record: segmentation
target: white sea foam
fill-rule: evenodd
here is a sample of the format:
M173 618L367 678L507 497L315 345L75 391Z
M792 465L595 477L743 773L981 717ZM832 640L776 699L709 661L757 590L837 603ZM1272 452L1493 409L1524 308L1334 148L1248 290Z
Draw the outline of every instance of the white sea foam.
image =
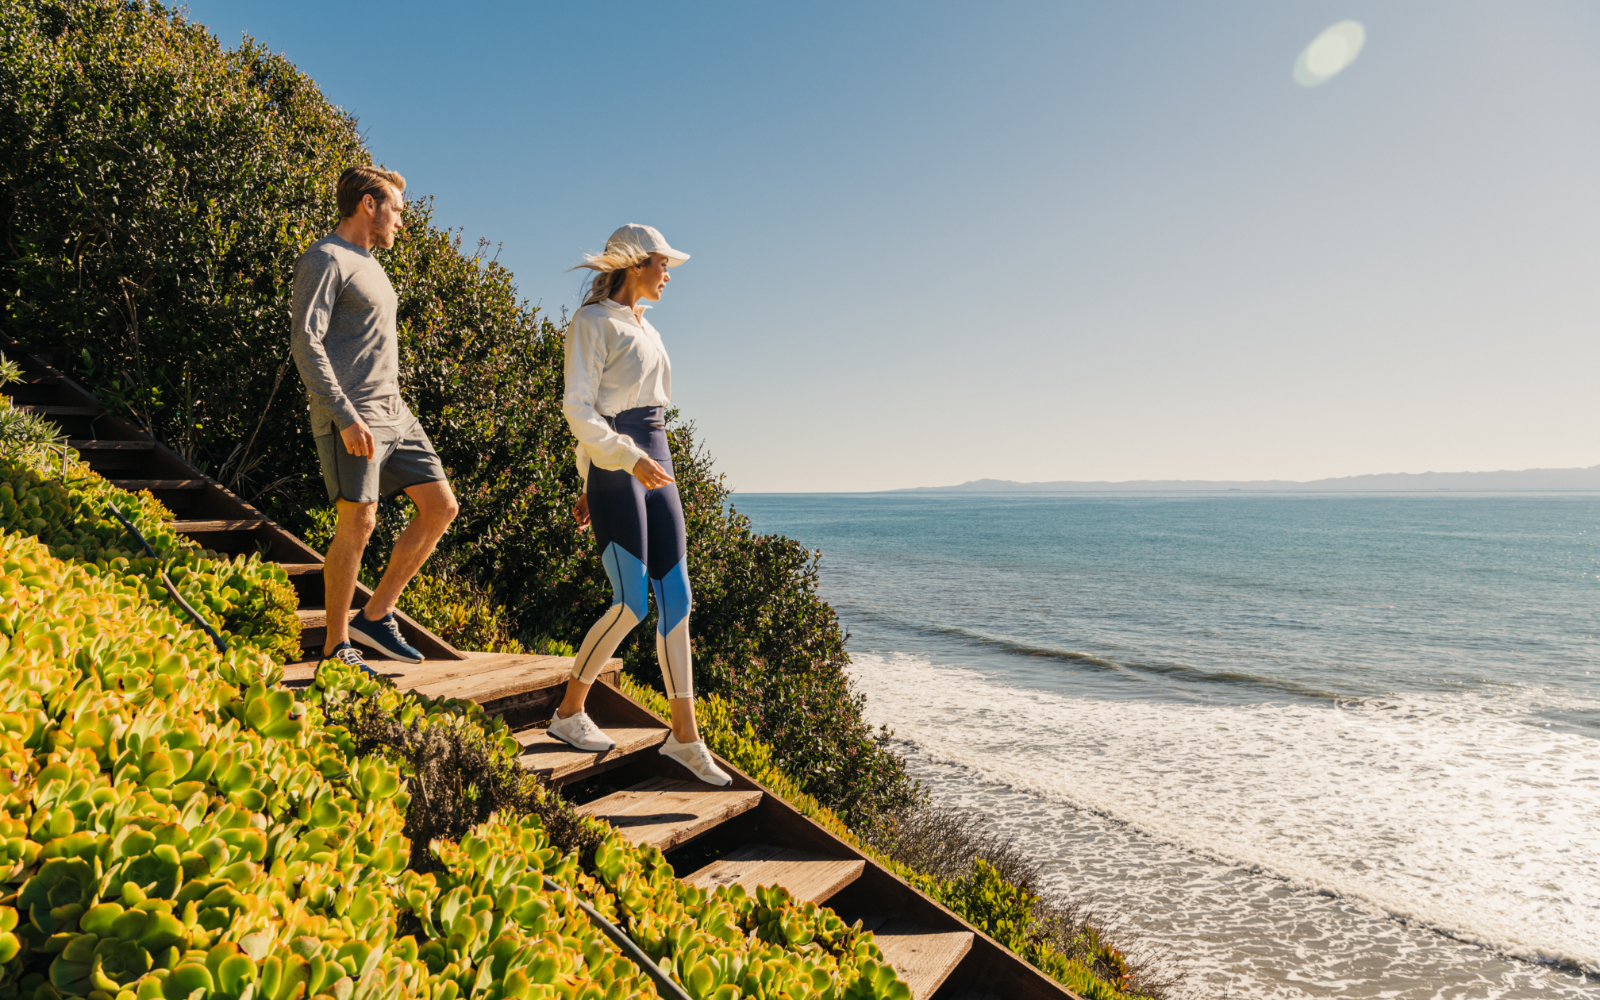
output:
M1112 818L1159 840L1258 871L1520 958L1600 971L1600 741L1531 724L1503 705L1481 699L1404 697L1384 705L1332 706L1300 703L1245 706L1091 700L1011 687L970 670L939 666L915 655L856 655L852 672L874 724L887 723L929 760L959 765L975 777Z

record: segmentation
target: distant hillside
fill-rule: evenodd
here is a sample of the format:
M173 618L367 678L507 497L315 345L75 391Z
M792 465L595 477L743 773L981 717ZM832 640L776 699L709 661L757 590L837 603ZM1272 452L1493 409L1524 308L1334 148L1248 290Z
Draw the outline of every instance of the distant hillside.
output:
M1516 471L1396 473L1363 475L1307 481L1269 480L1235 481L1177 480L1019 482L986 478L952 486L911 488L891 492L1061 492L1084 491L1156 491L1175 490L1198 491L1328 491L1332 490L1409 491L1446 490L1475 491L1528 490L1600 490L1600 465L1586 468L1554 469L1531 469Z

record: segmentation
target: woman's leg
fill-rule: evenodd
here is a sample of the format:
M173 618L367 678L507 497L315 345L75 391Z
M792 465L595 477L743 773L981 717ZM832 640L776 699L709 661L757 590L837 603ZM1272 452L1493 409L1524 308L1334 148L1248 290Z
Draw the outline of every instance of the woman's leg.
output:
M675 485L651 490L646 496L650 584L655 594L658 622L656 645L665 690L671 711L674 736L680 742L691 743L699 740L693 705L692 660L689 638L689 619L692 603L692 595L687 573L685 529L680 499Z
M644 487L628 472L590 469L588 497L591 522L612 589L613 604L589 630L578 653L557 718L567 718L583 710L588 691L620 643L647 613L648 584L645 561L647 533Z

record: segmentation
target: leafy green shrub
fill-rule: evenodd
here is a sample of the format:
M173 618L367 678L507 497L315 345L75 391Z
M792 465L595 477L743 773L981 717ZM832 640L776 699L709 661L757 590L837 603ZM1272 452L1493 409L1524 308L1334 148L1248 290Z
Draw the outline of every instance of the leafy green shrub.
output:
M400 609L459 649L501 653L524 653L523 643L512 637L507 614L480 585L447 572L443 574L419 573L402 593L398 605Z
M239 648L219 656L202 636L99 567L56 561L35 539L0 532L0 812L9 882L19 887L0 909L0 992L42 1000L68 995L123 1000L403 1000L613 998L654 995L650 982L585 918L568 893L543 890L544 874L581 889L574 856L551 849L536 824L484 824L486 836L505 829L523 853L489 863L473 841L447 854L443 880L406 871L409 847L400 831L409 797L398 769L380 756L358 756L339 727L317 727L289 692L274 686L281 670L266 657ZM480 881L486 867L497 874L489 886Z
M160 580L163 569L181 594L231 646L238 645L261 651L281 663L298 657L301 626L296 611L298 599L283 568L254 554L229 558L201 549L168 526L173 516L147 491L135 495L116 487L90 469L70 449L64 454L0 451L0 528L38 537L57 558L92 564L102 573L113 573L142 589L147 599L183 614ZM157 556L147 557L136 539L106 511L113 504L137 527Z
M290 62L251 40L225 51L206 30L153 0L0 0L0 190L4 190L8 251L0 261L0 324L18 340L65 345L104 400L122 409L228 486L250 498L281 469L316 470L310 435L261 433L262 429L303 425L303 405L288 364L286 329L291 262L337 222L331 185L344 165L369 161L353 118L332 106Z
M347 731L357 754L380 753L402 765L412 797L404 831L414 845L409 867L421 873L437 868L428 846L436 841L458 841L496 813L539 816L557 844L589 860L604 833L589 834L566 803L548 790L516 760L521 751L502 719L488 717L475 702L402 693L395 686L333 659L320 664L307 702L319 707L326 721Z

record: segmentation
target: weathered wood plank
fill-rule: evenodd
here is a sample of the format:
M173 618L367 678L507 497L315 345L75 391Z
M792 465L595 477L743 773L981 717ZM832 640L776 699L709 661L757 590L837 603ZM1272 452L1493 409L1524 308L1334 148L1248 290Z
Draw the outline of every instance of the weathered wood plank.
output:
M328 622L326 608L308 608L302 607L297 609L296 613L301 625L303 632L313 629L326 627ZM350 614L354 615L354 609Z
M972 947L974 935L967 931L938 931L911 924L903 919L863 918L863 927L873 931L876 942L901 979L909 986L915 1000L929 1000Z
M579 750L547 735L544 727L532 727L512 734L525 748L519 763L553 784L593 770L602 769L634 753L650 749L664 743L669 731L665 726L645 727L609 725L603 717L596 717L595 721L617 745L614 749L600 753Z
M469 690L475 676L483 673L522 672L521 680L513 685L502 680L478 685L497 690L515 686L525 690L564 684L572 669L572 658L531 654L465 653L462 660L425 660L419 664L409 664L388 659L368 650L368 665L389 678L403 691L416 690L433 698L443 693L458 697L454 690ZM285 680L303 682L313 678L319 660L309 659L285 666ZM304 628L326 628L326 610L318 608L301 608L296 611ZM614 678L621 665L621 660L610 660L601 675L602 679Z
M145 490L200 490L211 484L206 479L111 479L112 483L119 488L133 492Z
M759 886L781 885L799 900L821 903L860 876L865 864L863 860L842 858L759 844L749 844L687 876L683 881L708 889L726 885L741 885L751 894Z
M176 532L188 534L195 533L256 530L270 523L263 519L219 519L217 520L178 520L168 523Z
M566 681L572 669L569 658L530 655L488 664L473 664L472 670L450 669L443 665L407 678L405 688L432 697L446 696L484 703L501 700L532 690L555 686Z
M656 778L579 807L580 813L605 820L635 843L653 845L664 852L680 845L734 817L755 807L763 796L760 791L715 789L701 783L662 778Z
M79 451L147 451L154 450L156 446L153 440L118 440L96 439L69 439L67 443L69 447Z

